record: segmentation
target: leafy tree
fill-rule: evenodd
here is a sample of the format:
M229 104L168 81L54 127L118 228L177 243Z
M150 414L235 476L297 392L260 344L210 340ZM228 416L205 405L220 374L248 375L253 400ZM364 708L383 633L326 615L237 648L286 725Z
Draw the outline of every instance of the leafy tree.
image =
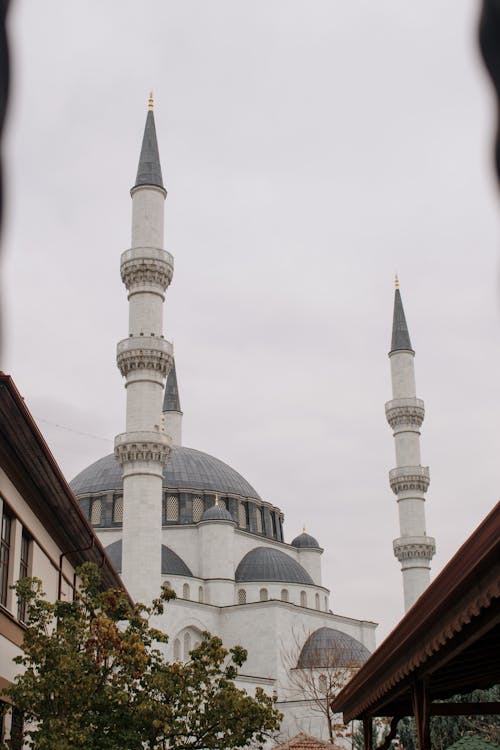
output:
M17 594L25 600L28 624L21 655L14 660L24 669L7 692L25 719L25 741L31 750L73 750L79 746L90 750L162 750L167 747L186 748L242 748L252 743L261 745L267 735L277 730L281 717L274 705L274 700L258 688L254 698L235 687L234 680L246 658L246 651L239 647L225 650L220 640L205 632L200 646L193 651L187 663L167 663L163 653L168 637L150 624L152 618L163 613L164 604L176 595L166 587L149 608L139 604L132 608L123 592L118 590L102 591L97 567L86 563L78 572L83 585L73 602L47 602L38 579L23 579L16 584Z
M433 750L444 750L463 736L471 735L495 742L500 742L500 717L493 715L484 716L437 716L431 717L430 725L431 743ZM417 750L417 743L414 719L407 717L399 722L397 736L401 747L405 750ZM488 690L478 690L466 695L458 695L451 698L451 702L484 702L500 700L500 686L497 685Z

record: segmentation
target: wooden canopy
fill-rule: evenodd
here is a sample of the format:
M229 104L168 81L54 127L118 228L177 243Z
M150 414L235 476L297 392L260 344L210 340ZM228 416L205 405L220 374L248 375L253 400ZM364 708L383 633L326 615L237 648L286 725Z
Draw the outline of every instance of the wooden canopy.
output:
M500 713L500 704L440 703L432 702L480 688L488 688L500 682L500 502L493 509L361 669L332 702L332 710L343 713L345 723L357 718L364 721L366 747L371 747L372 716L393 717L391 735L395 734L397 721L404 716L415 715L420 750L429 749L429 716L434 715L463 715Z

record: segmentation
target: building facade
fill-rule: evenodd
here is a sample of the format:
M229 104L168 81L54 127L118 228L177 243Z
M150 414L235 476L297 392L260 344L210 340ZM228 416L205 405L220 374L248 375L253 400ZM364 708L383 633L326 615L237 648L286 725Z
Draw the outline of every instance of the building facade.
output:
M150 100L136 180L132 191L132 246L121 255L121 275L129 297L129 333L118 345L117 364L125 380L127 395L126 431L115 440L115 451L83 470L70 484L83 510L134 599L150 601L166 581L178 596L168 607L161 625L170 635L169 657L185 660L205 630L220 636L227 648L238 643L248 649L248 659L237 683L252 693L257 685L278 696L278 706L285 716L281 732L290 737L302 730L326 738L325 721L292 683L290 670L304 663L304 649L308 650L308 669L327 669L328 654L348 649L362 663L375 646L375 623L333 614L329 590L322 578L320 543L304 531L288 543L285 536L283 511L258 493L248 481L221 460L182 444L182 412L172 347L164 338L162 324L165 295L173 274L173 257L163 248L165 191L160 163L152 100ZM318 636L313 651L310 645L315 632Z
M20 654L25 627L25 607L11 587L20 578L35 574L41 580L43 589L49 601L71 600L78 582L75 569L85 561L92 561L100 566L105 587L124 588L121 579L107 558L101 545L77 502L11 378L0 372L0 510L1 528L0 551L0 694L12 682L19 668L12 660ZM12 747L21 747L20 730L23 718L11 707L4 713L7 696L1 695L0 701L0 743L10 738L13 742Z

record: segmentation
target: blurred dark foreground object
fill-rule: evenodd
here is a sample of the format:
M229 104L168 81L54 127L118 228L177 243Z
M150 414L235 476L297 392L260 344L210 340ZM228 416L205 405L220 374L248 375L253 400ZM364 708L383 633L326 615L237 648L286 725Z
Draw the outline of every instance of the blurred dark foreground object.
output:
M484 61L487 69L493 82L496 94L497 106L497 126L495 148L495 162L498 179L500 180L500 0L483 0L482 10L479 28L479 42Z

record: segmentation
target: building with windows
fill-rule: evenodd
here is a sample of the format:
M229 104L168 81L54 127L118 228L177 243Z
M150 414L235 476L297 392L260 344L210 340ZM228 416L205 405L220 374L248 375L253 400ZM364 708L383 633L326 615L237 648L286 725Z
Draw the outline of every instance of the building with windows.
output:
M33 574L42 580L43 588L49 600L71 599L78 582L74 570L85 561L93 561L101 567L104 586L123 589L120 577L105 555L104 550L69 487L11 378L0 372L0 508L1 530L0 553L0 693L11 683L18 669L12 660L19 654L25 627L25 608L11 587L20 578ZM23 718L13 708L4 713L2 704L0 714L0 743L9 738L15 742Z
M334 613L329 589L322 578L321 561L322 549L318 541L304 530L288 543L285 536L283 511L259 493L243 476L219 459L182 444L182 412L172 346L163 336L163 302L173 275L173 257L163 248L165 190L159 156L152 103L150 99L136 180L132 190L132 246L121 255L121 274L129 299L129 329L117 349L117 364L125 380L127 397L126 430L116 438L114 452L81 471L70 484L87 518L134 599L150 602L165 581L178 595L168 607L161 626L170 634L169 657L184 660L206 630L221 637L227 648L238 643L249 651L238 685L252 692L258 686L277 695L279 708L284 714L283 735L293 736L300 730L326 738L325 721L290 681L290 668L317 669L318 680L329 663L329 655L348 647L361 664L375 645L375 624Z

